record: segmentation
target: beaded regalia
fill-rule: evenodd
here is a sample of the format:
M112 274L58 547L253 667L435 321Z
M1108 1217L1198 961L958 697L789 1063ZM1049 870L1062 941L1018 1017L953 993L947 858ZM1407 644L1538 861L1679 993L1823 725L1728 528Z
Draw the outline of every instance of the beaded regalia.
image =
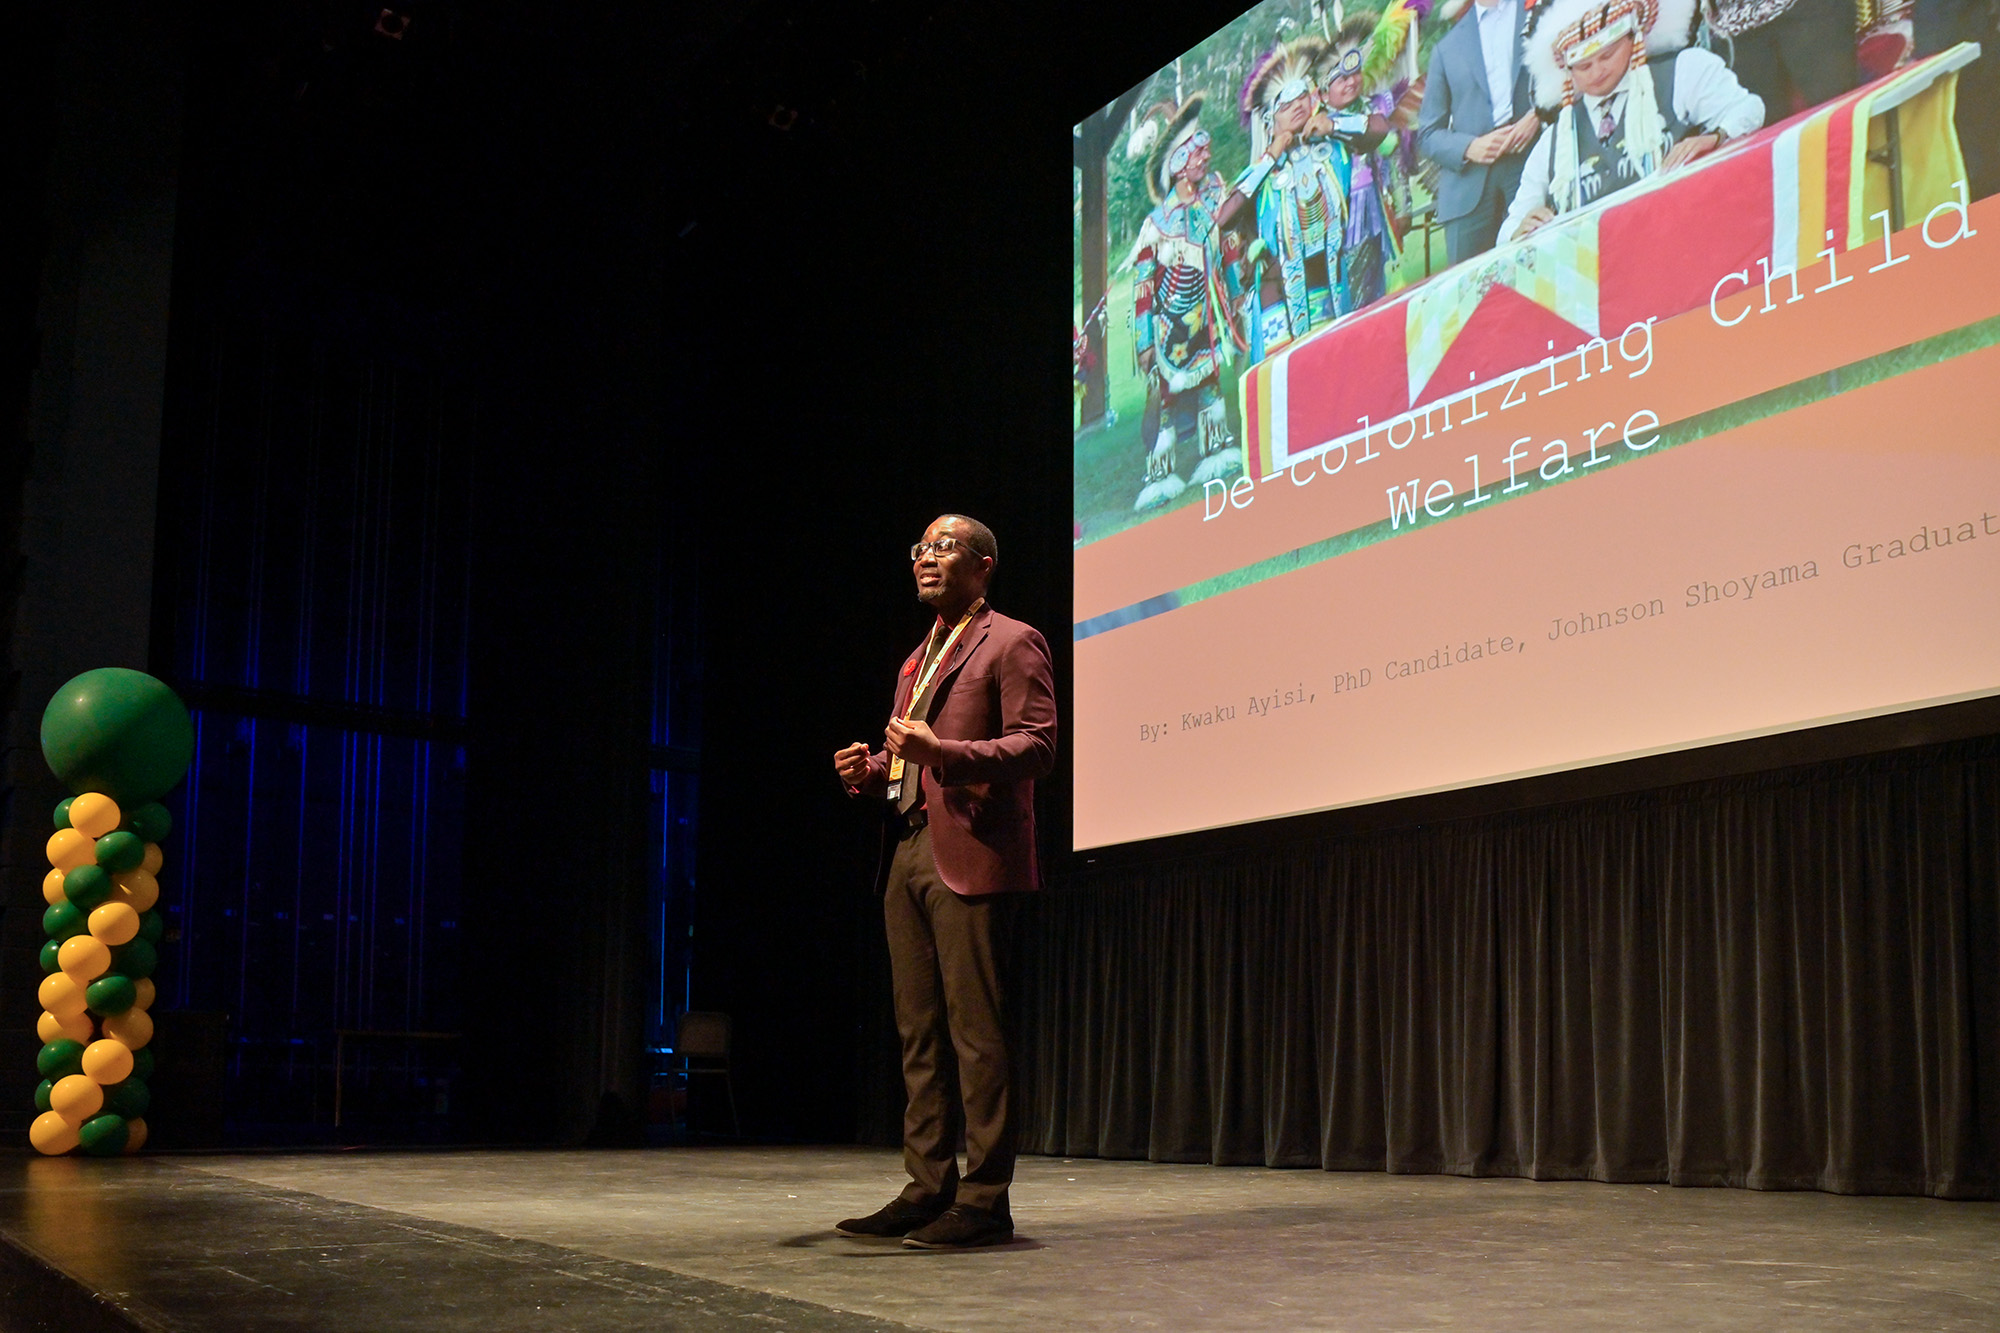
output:
M1385 295L1389 269L1400 256L1400 235L1393 221L1390 176L1392 162L1378 151L1381 141L1370 125L1387 126L1396 109L1399 90L1395 83L1399 60L1408 48L1420 10L1405 0L1395 0L1379 18L1363 14L1346 19L1313 69L1325 109L1313 128L1328 141L1334 154L1345 160L1348 186L1342 272L1345 309L1358 310Z
M1273 48L1253 69L1241 96L1240 110L1251 136L1253 160L1232 187L1248 201L1256 231L1245 252L1252 276L1251 355L1257 360L1348 310L1342 276L1352 170L1351 158L1326 138L1309 138L1305 128L1320 99L1314 70L1328 49L1318 38L1305 38ZM1287 113L1301 122L1294 130L1283 127Z
M1234 444L1219 386L1220 374L1243 344L1231 320L1235 255L1216 218L1228 191L1219 175L1195 169L1206 157L1208 137L1199 120L1204 99L1198 92L1179 108L1150 150L1146 173L1147 189L1156 206L1142 224L1134 255L1134 347L1149 378L1147 417L1142 429L1148 447L1140 508L1164 501L1184 485L1178 479L1181 443L1194 441L1204 462Z

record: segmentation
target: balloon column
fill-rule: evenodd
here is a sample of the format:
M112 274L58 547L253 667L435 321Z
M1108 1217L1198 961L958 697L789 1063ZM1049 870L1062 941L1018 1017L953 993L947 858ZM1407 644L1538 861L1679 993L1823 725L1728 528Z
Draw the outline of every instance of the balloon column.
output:
M139 1150L147 1138L148 1081L153 1068L151 1008L163 921L157 907L163 841L172 821L158 799L182 779L193 755L193 729L185 706L165 684L143 672L104 667L77 676L55 693L42 718L41 739L45 760L74 795L58 804L46 852L52 867L44 882L46 942L41 949L39 1085L29 1139L39 1152L55 1156L78 1149L100 1157Z

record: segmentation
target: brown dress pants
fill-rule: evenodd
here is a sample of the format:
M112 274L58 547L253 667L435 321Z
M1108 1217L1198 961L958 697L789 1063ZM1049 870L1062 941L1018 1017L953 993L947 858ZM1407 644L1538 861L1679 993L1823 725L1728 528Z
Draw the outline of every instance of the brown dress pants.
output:
M1009 1061L1003 1022L1004 975L1013 905L1009 893L961 898L937 873L927 826L905 834L894 852L883 906L907 1096L904 1162L912 1181L901 1194L907 1202L956 1201L1011 1216L1007 1197L1016 1159L1015 1132L1009 1105ZM956 1158L962 1134L967 1163L961 1176Z

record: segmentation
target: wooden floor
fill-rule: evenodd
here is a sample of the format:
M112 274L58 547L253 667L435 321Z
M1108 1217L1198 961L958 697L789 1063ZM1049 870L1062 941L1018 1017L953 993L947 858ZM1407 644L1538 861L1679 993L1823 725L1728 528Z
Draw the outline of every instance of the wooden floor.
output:
M0 1330L362 1330L923 1329L1055 1333L1091 1329L1231 1330L2000 1329L2000 1204L1885 1198L1023 1158L1014 1192L1017 1242L998 1250L938 1254L836 1237L831 1222L884 1203L901 1183L897 1155L879 1150L775 1147L578 1152L364 1152L92 1160L0 1158Z

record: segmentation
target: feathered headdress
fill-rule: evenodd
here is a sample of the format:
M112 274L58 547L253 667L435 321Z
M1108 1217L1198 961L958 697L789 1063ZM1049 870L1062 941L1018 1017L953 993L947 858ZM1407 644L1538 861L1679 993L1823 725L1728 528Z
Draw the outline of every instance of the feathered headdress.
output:
M1163 127L1174 119L1178 108L1172 100L1164 100L1155 104L1134 120L1134 127L1128 138L1125 151L1128 160L1139 160L1148 156L1158 141Z
M1272 136L1272 116L1279 105L1316 92L1315 71L1327 52L1327 44L1317 37L1306 37L1276 46L1253 66L1244 84L1239 101L1240 116L1250 132L1252 162L1263 156Z
M1330 46L1319 62L1315 75L1322 89L1344 73L1360 72L1364 92L1377 93L1390 90L1399 79L1398 62L1409 48L1419 18L1430 10L1432 0L1392 0L1379 16L1362 12L1344 20L1332 38ZM1351 68L1358 58L1358 70Z
M1585 60L1624 38L1633 38L1633 53L1622 114L1624 125L1624 159L1619 172L1631 180L1651 176L1670 147L1653 80L1643 72L1649 57L1671 56L1692 42L1700 0L1540 0L1529 12L1524 58L1533 84L1534 99L1543 119L1553 123L1550 197L1562 212L1589 201L1578 199L1579 166L1573 104L1576 95L1569 71L1574 62Z
M1190 95L1168 120L1166 131L1157 136L1150 149L1146 169L1146 183L1149 196L1155 204L1162 203L1173 191L1173 175L1170 166L1174 150L1192 137L1200 128L1199 119L1205 100L1205 94L1197 92Z
M1569 104L1574 97L1568 69L1574 61L1585 59L1627 35L1635 38L1633 67L1642 66L1650 56L1672 55L1690 45L1699 17L1699 0L1540 0L1528 12L1524 59L1532 79L1535 102L1547 114Z

